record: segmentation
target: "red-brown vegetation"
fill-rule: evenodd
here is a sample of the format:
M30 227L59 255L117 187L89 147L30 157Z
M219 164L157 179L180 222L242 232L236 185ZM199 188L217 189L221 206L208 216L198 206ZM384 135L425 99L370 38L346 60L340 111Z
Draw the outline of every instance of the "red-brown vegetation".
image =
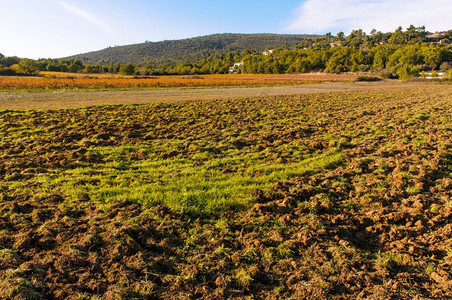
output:
M324 82L335 82L352 81L356 79L356 75L314 74L286 75L259 75L233 74L229 75L175 76L168 76L132 77L127 77L119 78L118 76L102 75L89 75L73 74L69 76L72 78L62 77L58 77L53 73L49 74L45 73L45 76L52 76L56 77L0 77L0 90L18 90L41 89L45 90L62 89L118 89L141 88L182 87L235 86L276 85L283 85L304 84Z

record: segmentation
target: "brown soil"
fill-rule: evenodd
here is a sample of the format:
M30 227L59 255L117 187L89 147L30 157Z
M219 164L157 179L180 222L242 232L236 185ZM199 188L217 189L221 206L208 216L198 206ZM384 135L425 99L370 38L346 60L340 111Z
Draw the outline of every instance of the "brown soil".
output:
M18 92L0 92L0 109L49 109L72 108L95 105L106 105L129 104L182 101L204 100L215 99L227 99L243 97L256 97L286 95L308 94L313 93L327 93L337 91L351 91L423 86L429 86L424 83L406 83L395 81L385 81L381 82L333 83L311 84L280 86L243 87L185 88L165 88L146 90L102 91L66 91Z
M174 213L162 206L146 208L130 202L105 204L91 202L88 196L71 203L56 194L46 198L2 192L0 200L0 292L0 298L35 299L88 299L94 295L108 299L221 299L225 298L248 299L323 299L327 298L348 299L450 299L452 295L452 222L451 136L452 89L447 86L426 96L423 89L400 92L400 99L395 102L394 97L358 100L348 107L331 106L323 108L325 118L310 135L312 148L341 147L345 163L332 170L323 170L275 185L272 190L259 193L253 206L246 211L228 211L214 218L191 217ZM326 144L320 137L327 133L344 137L336 145ZM343 133L348 129L361 137L352 146ZM95 108L99 116L111 109L133 109L126 106ZM2 141L1 149L4 158L8 150L7 141ZM423 143L415 143L421 129ZM280 136L295 138L289 131ZM13 176L6 169L1 175ZM117 128L116 134L126 134ZM388 126L394 130L383 132Z

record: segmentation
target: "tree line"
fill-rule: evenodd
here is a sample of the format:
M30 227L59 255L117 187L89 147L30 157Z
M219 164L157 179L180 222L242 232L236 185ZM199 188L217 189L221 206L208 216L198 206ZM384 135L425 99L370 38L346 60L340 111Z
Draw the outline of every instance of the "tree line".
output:
M117 62L103 62L92 64L87 64L78 59L46 59L34 60L15 57L5 57L0 54L0 74L7 75L23 74L35 75L42 71L74 72L79 73L107 73L129 75L154 75L177 74L185 75L238 73L271 74L321 72L335 73L354 72L365 72L378 73L389 77L404 78L419 76L421 72L433 70L447 70L451 68L452 56L452 30L445 32L432 34L427 32L424 26L418 27L411 26L404 30L400 27L393 32L384 33L374 30L368 35L360 29L352 31L347 37L341 32L334 36L329 33L314 39L304 39L298 43L283 46L264 53L260 50L250 49L227 51L218 50L206 57L175 64L170 62L157 64L148 62L135 64L121 64ZM232 68L236 62L242 62L238 67Z

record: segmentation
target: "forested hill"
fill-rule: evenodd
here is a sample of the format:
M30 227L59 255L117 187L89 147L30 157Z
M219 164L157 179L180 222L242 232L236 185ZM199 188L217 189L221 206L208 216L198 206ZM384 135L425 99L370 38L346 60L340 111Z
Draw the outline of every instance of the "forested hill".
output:
M235 34L228 33L224 34L218 34L179 40L172 40L157 42L151 42L122 46L111 47L98 51L81 54L68 57L70 59L81 59L84 63L95 64L102 62L141 63L148 63L158 65L173 65L181 63L185 61L191 61L210 56L216 52L229 52L237 50L253 49L260 51L270 48L277 48L285 45L292 46L301 42L304 39L317 37L312 35L294 35L272 34Z

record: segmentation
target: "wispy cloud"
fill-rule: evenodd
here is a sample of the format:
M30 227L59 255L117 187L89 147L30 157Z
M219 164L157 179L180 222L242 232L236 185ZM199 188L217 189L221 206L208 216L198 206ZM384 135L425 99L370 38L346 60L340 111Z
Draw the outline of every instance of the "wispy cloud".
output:
M416 26L420 26L425 25L428 30L446 30L452 28L452 2L448 0L363 0L306 0L295 10L293 19L290 24L286 29L291 32L314 33L321 33L343 31L347 33L354 29L362 29L368 33L373 28L385 32L394 30L399 26L407 27L412 24Z
M70 13L87 21L95 25L103 31L107 33L111 33L112 30L110 26L106 23L100 19L96 17L90 13L74 6L66 2L62 1L57 1L57 4L64 8L66 10Z

